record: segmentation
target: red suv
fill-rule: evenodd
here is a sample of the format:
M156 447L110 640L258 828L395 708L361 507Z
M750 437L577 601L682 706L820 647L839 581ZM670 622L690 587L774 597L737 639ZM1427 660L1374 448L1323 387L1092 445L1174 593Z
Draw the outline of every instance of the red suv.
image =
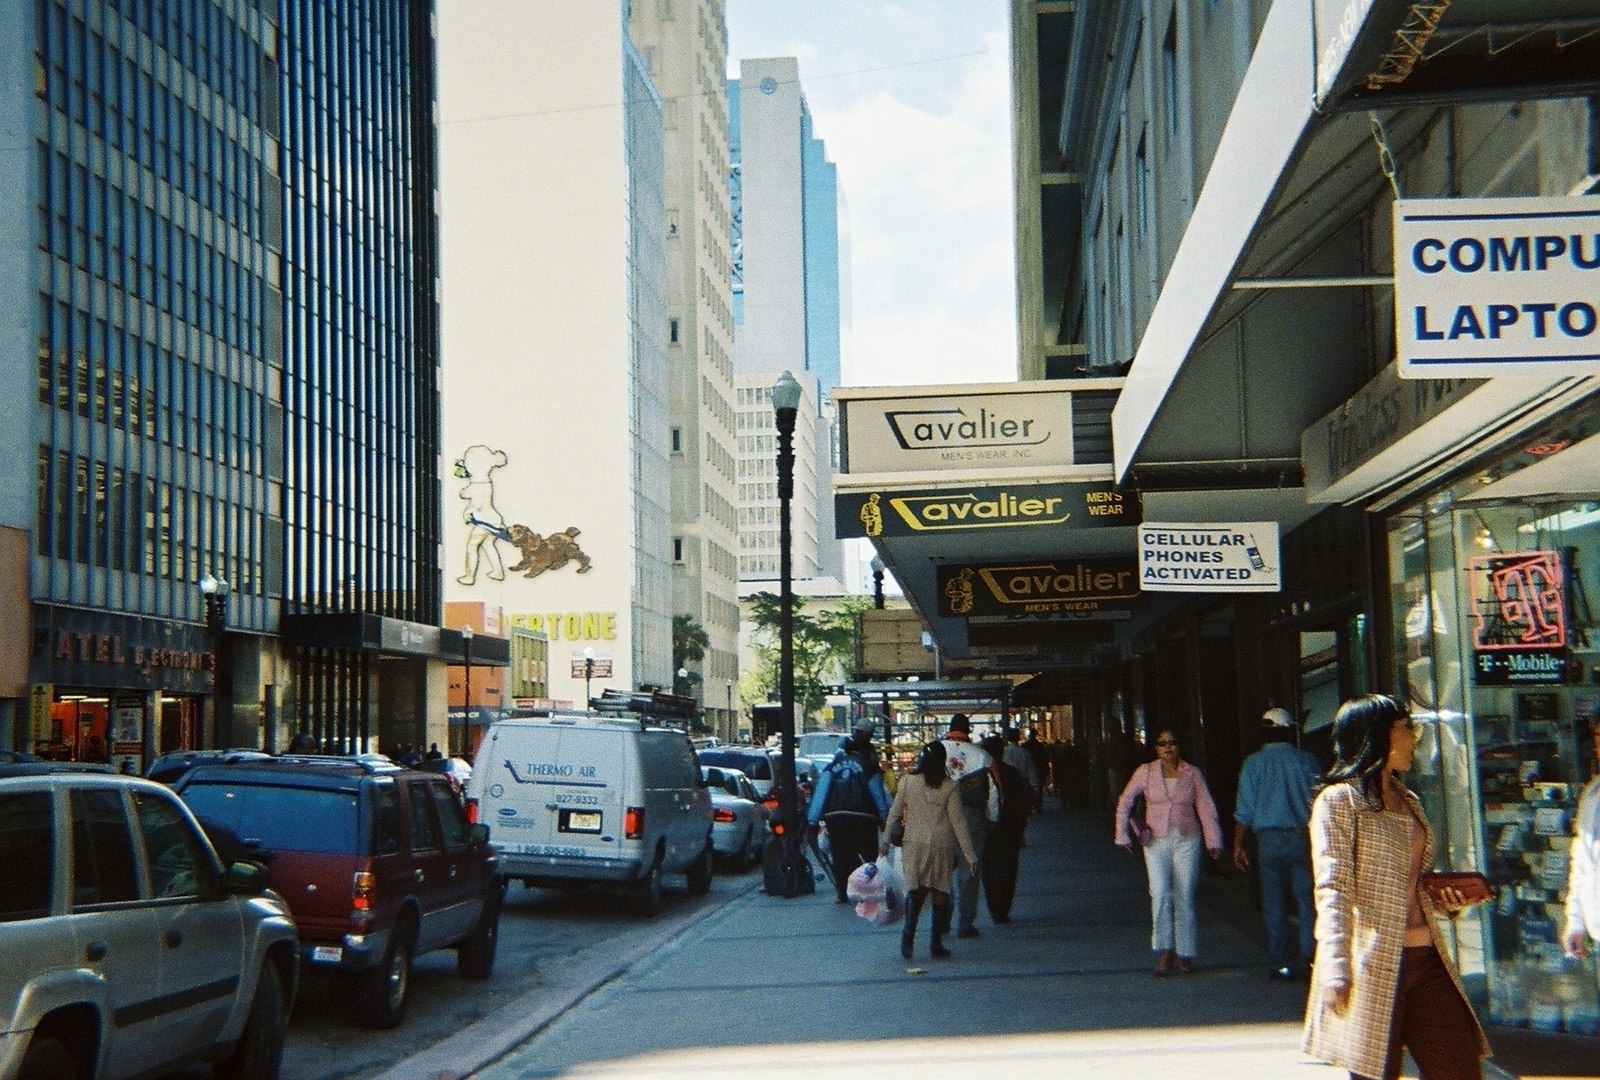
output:
M437 949L455 948L462 978L488 979L494 962L501 894L497 859L484 824L471 824L444 776L405 769L385 759L302 756L198 766L185 775L175 790L216 839L225 829L236 836L244 857L265 861L271 886L287 900L299 932L301 959L307 972L332 971L351 980L361 1021L371 1027L395 1027L403 1021L413 956Z

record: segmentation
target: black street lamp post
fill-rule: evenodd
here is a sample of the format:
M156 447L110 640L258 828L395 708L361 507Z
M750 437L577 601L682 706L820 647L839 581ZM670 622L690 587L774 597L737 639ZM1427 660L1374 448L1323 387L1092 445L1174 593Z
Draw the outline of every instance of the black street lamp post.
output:
M886 565L880 556L874 555L871 561L871 567L873 583L874 608L881 609L885 608L884 581Z
M584 706L586 710L590 707L591 699L591 685L595 663L593 648L587 647L583 650L585 681L585 697Z
M206 628L213 642L213 737L217 746L239 745L233 729L231 673L229 668L226 638L227 628L227 598L230 591L229 582L208 572L197 584L204 598Z
M782 843L785 882L768 882L769 890L792 896L812 884L808 874L803 873L802 825L795 769L796 738L795 734L791 520L791 504L794 492L794 463L793 436L802 388L789 371L783 371L771 390L777 431L777 489L780 505L780 720L781 748L779 775L783 829Z

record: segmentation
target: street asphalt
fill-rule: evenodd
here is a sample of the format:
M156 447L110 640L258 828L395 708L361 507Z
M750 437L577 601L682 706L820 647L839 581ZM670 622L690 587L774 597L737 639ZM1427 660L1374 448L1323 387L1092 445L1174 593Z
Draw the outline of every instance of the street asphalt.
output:
M996 926L983 910L977 939L950 939L951 959L928 958L926 913L912 962L899 956L899 928L875 928L835 900L826 880L814 895L785 900L760 893L756 874L748 891L690 925L642 926L614 949L551 974L542 988L382 1075L381 1080L520 1080L561 1077L672 1080L713 1076L962 1080L1074 1076L1164 1080L1290 1077L1294 1080L1343 1080L1347 1073L1307 1059L1298 1049L1306 986L1268 980L1261 931L1243 879L1209 874L1201 889L1201 948L1194 974L1153 977L1148 902L1142 860L1113 846L1105 814L1054 809L1031 820L1012 923ZM1489 1066L1489 1080L1512 1075Z

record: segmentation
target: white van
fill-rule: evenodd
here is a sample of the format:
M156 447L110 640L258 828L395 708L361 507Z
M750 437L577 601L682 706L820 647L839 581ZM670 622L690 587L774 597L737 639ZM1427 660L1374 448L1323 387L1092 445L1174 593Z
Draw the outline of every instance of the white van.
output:
M640 720L574 712L494 722L480 744L466 790L470 819L489 824L504 876L531 886L561 888L594 883L621 886L631 891L639 912L652 915L659 907L662 874L684 873L691 894L708 892L713 872L712 809L688 737L682 730L648 727Z

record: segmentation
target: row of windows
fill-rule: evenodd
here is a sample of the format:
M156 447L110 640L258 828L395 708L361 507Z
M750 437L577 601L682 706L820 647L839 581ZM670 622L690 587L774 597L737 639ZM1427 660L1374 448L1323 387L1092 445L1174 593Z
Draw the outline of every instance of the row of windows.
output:
M277 544L262 545L263 531L260 516L229 510L218 498L138 472L42 445L38 448L37 489L40 494L35 529L36 554L81 565L190 582L209 572L223 576L240 594L254 594L265 584L259 577L266 554L277 551Z
M771 483L742 483L738 485L738 497L741 505L745 505L758 500L773 500L777 499L776 485L775 481Z

